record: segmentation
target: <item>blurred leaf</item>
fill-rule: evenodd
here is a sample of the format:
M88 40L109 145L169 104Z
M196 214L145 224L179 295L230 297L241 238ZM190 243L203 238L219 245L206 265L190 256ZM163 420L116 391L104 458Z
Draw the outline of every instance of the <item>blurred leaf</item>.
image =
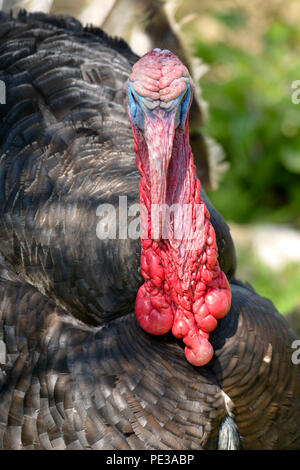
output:
M300 174L300 148L297 152L297 150L293 150L285 149L281 154L281 160L285 168L294 173L299 174Z
M238 29L245 25L246 19L244 15L241 11L237 10L232 10L230 11L225 13L221 12L213 12L213 16L221 22L227 26L234 29Z
M225 174L218 191L209 193L210 198L226 219L242 223L252 221L276 221L299 224L299 208L296 203L300 198L299 171L300 136L300 106L294 105L291 99L291 85L294 80L300 79L300 31L277 20L271 24L265 36L262 51L256 55L223 42L208 44L198 39L196 45L197 55L210 65L210 70L201 80L203 95L210 105L210 119L203 130L222 144L230 165L229 171Z
M285 266L281 272L274 273L272 269L260 261L253 252L249 257L249 249L239 247L237 253L239 262L238 267L237 277L243 281L248 282L256 289L259 294L272 300L272 301L281 314L286 314L292 311L296 305L300 306L300 293L299 289L300 279L300 268L299 264L291 263Z

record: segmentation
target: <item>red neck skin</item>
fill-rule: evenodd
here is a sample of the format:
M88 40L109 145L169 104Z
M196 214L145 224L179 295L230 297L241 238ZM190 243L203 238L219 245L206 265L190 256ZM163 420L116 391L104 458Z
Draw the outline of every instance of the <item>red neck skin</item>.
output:
M141 272L145 281L137 293L135 308L136 317L141 327L150 334L161 335L171 330L175 338L182 338L185 345L185 356L192 365L199 366L207 364L213 356L213 348L209 341L209 334L217 327L217 320L222 318L229 312L231 300L231 292L226 276L220 269L217 258L217 248L214 229L210 221L210 215L200 196L200 182L195 176L195 168L189 142L188 123L184 129L173 129L173 146L170 153L171 157L166 170L165 188L150 188L156 182L151 176L151 155L148 155L155 144L155 135L144 137L143 133L132 126L134 136L137 167L141 176L139 189L142 212L141 216L143 232L141 239ZM174 238L174 219L171 220L168 238L162 238L160 231L156 239L151 238L151 206L154 202L183 205L188 204L192 215L183 225L185 230L180 238ZM188 235L192 229L195 237L191 240ZM152 196L159 190L161 197ZM154 143L149 145L150 137ZM198 215L196 225L196 210Z

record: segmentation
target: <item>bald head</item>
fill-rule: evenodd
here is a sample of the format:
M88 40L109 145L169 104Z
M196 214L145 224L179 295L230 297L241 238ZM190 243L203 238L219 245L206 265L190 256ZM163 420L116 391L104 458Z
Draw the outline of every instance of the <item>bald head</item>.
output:
M140 97L144 98L144 103L147 108L152 109L158 107L170 109L175 100L185 93L188 85L192 85L192 80L187 69L177 57L171 52L167 50L154 49L142 57L133 67L130 77L130 81L132 85L133 92L137 93Z

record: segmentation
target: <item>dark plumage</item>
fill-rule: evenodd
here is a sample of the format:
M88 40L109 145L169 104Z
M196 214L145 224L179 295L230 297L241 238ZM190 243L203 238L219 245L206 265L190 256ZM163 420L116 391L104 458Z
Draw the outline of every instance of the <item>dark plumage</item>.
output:
M300 379L297 367L291 362L293 334L269 301L258 296L251 288L236 281L231 282L233 300L231 310L211 336L215 352L213 360L206 367L196 368L186 362L181 343L169 335L154 337L142 331L137 324L133 311L136 292L142 281L140 270L140 243L136 240L99 240L96 236L97 218L96 209L102 203L118 204L118 196L127 194L129 203L138 201L139 174L136 168L132 135L125 107L125 85L132 65L138 59L123 41L113 40L97 29L84 28L75 19L22 13L17 20L1 13L0 20L0 78L7 86L7 104L0 106L1 129L0 192L0 329L7 355L2 354L0 404L0 446L4 448L191 449L240 446L233 423L236 424L242 448L299 448ZM235 255L229 231L222 218L207 201L218 242L220 266L230 279L234 277Z

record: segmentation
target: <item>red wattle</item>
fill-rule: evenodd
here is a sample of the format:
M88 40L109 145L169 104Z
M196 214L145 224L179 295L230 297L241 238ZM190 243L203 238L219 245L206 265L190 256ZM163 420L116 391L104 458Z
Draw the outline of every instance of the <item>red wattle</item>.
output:
M209 335L217 326L217 320L223 318L228 312L230 308L231 296L230 288L226 277L219 267L216 260L211 270L210 264L212 253L216 251L216 246L212 250L212 246L207 243L201 255L196 253L196 269L200 276L191 276L192 278L199 277L198 281L191 282L189 288L185 291L176 271L176 265L172 264L170 257L166 256L166 241L156 242L142 239L142 255L141 260L142 272L146 281L139 289L136 300L135 311L137 319L141 327L150 334L159 335L165 334L171 329L174 336L182 339L185 344L185 356L190 363L195 366L201 366L210 361L213 355L213 349L209 341ZM210 241L215 241L215 238L211 236ZM208 256L206 246L210 251ZM205 222L210 225L208 218Z
M205 297L205 302L209 311L216 319L220 319L224 317L228 312L230 307L231 299L231 294L230 290L220 289L216 288L208 291Z
M195 186L195 196L203 206L204 221L199 236L200 242L192 251L174 250L169 240L154 241L150 238L141 240L142 251L141 258L141 271L145 281L138 291L135 307L136 317L141 327L150 334L161 335L171 330L174 336L182 339L185 344L185 355L188 361L195 366L201 366L207 364L213 356L213 349L209 341L209 335L217 326L217 321L225 316L230 309L231 295L229 284L225 275L220 269L217 259L217 248L214 231L209 219L209 214L200 198L200 186L198 182ZM187 242L183 238L182 245Z
M181 306L178 306L175 313L173 325L172 330L173 335L178 338L182 338L184 337L193 329L194 325L194 319L192 313L187 310L182 309Z
M208 363L211 359L213 355L213 349L207 338L203 337L196 329L188 334L183 340L186 345L185 350L185 355L187 359L192 365L197 366L202 366Z
M147 332L154 335L161 335L167 333L172 328L173 322L173 315L172 308L166 301L163 295L152 295L147 292L144 283L139 289L137 294L135 306L135 311L136 317L141 327Z

